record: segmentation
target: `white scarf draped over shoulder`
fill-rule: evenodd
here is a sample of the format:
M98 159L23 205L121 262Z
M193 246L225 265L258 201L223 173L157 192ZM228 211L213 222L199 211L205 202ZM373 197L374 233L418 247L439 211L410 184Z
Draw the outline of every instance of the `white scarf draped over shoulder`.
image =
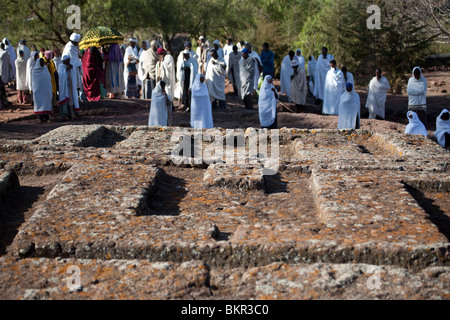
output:
M258 105L259 105L259 114L260 122L262 127L267 127L271 126L274 122L276 117L277 104L278 100L272 90L274 86L268 82L273 78L269 74L265 78L260 90Z
M239 63L240 77L240 86L241 90L240 91L242 101L246 96L251 95L254 91L254 87L255 75L256 71L255 60L249 56L247 59L242 58Z
M337 69L330 69L327 74L324 89L323 110L323 114L334 115L339 115L339 104L341 96L345 89L344 77L342 71Z
M391 88L387 79L383 76L378 80L376 76L370 81L369 85L368 96L366 104L366 107L369 111L369 117L374 119L377 115L383 119L385 118L385 106L387 95L387 93Z
M282 61L280 78L281 86L281 94L286 94L289 98L290 96L291 77L293 73L292 63L289 55L287 55Z
M212 101L216 100L215 99L224 101L226 100L225 91L226 66L224 59L220 57L217 59L212 58L209 63L207 70L205 79L207 84L208 90Z
M442 117L445 113L449 113L448 109L444 109L437 118L436 123L436 131L434 135L438 141L439 144L443 147L445 147L445 142L446 144L445 137L445 133L446 133L450 134L450 119L446 120L443 120Z
M22 57L18 56L20 57L15 61L16 67L16 89L22 91L28 90L27 83L27 59L24 58L26 57Z
M338 130L347 129L355 129L360 126L360 99L359 95L356 91L352 90L351 92L345 91L342 95L340 99L339 111L338 126Z
M59 99L58 103L60 106L66 103L74 107L75 111L79 111L79 102L77 88L77 74L75 68L67 69L67 65L62 63L58 65L59 85Z
M423 75L420 67L415 67L413 70L413 76L409 79L407 89L408 96L409 102L409 109L420 108L426 108L426 95L428 87L427 81ZM420 72L420 78L416 79L414 76L414 72L417 68Z
M322 55L319 56L316 64L316 68L314 78L315 82L314 91L314 96L318 99L324 100L324 92L325 82L327 74L330 69L330 61L333 60L333 56L328 54L326 58L322 57L324 56Z
M42 68L38 60L32 72L32 86L34 106L34 114L52 114L52 100L53 96L52 89L52 85L51 81L50 74L46 65L44 65Z
M153 88L151 99L151 104L149 118L148 126L169 126L169 119L171 111L171 105L172 104L168 105L167 100L172 101L170 97L163 91L161 85L161 81L159 81L154 90Z
M409 123L406 127L405 132L405 134L414 134L419 135L428 136L428 132L423 124L420 120L417 114L413 111L408 111L407 116Z
M166 84L166 91L172 100L174 97L174 93L176 85L176 73L175 69L176 67L174 59L170 54L166 54L162 62L159 61L156 66L156 80L164 81Z
M199 129L209 129L213 128L212 108L207 86L205 82L201 83L200 78L205 76L201 74L197 74L191 89L192 93L191 100L191 127Z

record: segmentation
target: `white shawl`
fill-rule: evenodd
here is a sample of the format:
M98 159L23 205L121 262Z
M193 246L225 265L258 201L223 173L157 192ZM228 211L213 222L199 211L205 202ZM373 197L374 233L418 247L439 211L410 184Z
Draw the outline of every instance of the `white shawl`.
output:
M339 105L341 96L345 89L345 83L342 71L337 69L330 69L327 74L324 89L323 110L323 114L334 115L339 115Z
M413 76L409 79L407 89L408 96L409 102L409 108L412 109L419 107L422 108L426 108L426 95L428 87L426 78L422 74L420 67L415 67L413 70ZM420 77L418 81L414 76L414 72L417 68L420 72Z
M273 84L268 83L268 81L273 78L268 74L265 78L260 90L259 99L258 106L259 104L259 116L260 122L262 127L267 127L271 126L274 122L276 117L277 105L278 101L272 89L274 88Z
M82 73L81 66L82 68L82 63L80 59L81 54L80 53L79 47L75 45L71 42L69 41L66 45L61 56L63 56L62 57L66 55L70 56L70 65L71 63L74 68L76 73L77 84L77 88L81 88L83 87L82 80Z
M32 86L34 106L34 114L52 114L52 101L53 95L52 90L52 86L50 74L46 65L45 64L42 68L38 60L32 72Z
M282 61L280 78L281 86L281 94L286 94L290 99L290 97L291 75L292 77L293 73L292 63L289 55L287 55Z
M385 119L385 106L387 95L387 93L391 88L387 79L382 75L379 81L376 76L370 81L369 85L368 96L366 104L366 107L369 111L369 119L375 119L377 115L383 119Z
M72 106L74 106L75 111L79 111L79 103L76 85L77 85L76 74L76 70L73 68L68 70L66 65L64 63L60 63L58 67L59 83L59 105L62 105L68 102ZM71 82L72 91L70 91L70 83ZM69 83L69 76L71 78Z
M405 134L415 134L419 135L428 136L428 132L423 124L419 119L418 115L413 111L408 111L407 116L409 123L406 127L405 132Z
M34 67L39 59L35 60L34 57L35 56L37 52L35 51L33 51L30 56L30 57L27 62L26 77L26 81L27 89L30 91L32 91L32 71Z
M217 60L212 58L209 62L209 66L208 66L205 78L208 89L210 95L211 101L217 100L226 101L225 90L226 66L224 59L219 56Z
M201 74L197 74L194 83L192 87L191 110L191 127L201 129L209 129L213 128L212 108L207 86L205 82L201 84L200 80Z
M129 56L133 56L133 59L139 60L140 55L142 49L138 51L138 46L135 46L134 49L130 46L126 49L124 56L124 79L125 87L127 87L128 80L128 76L129 74L127 65L129 61ZM137 79L137 83L140 84L140 80L138 76ZM136 65L136 69L138 70L140 66Z
M297 49L295 55L295 59L296 57L299 63L301 68L305 69L305 60L303 56L301 54L301 50L299 49ZM300 53L300 55L297 54Z
M296 104L300 105L304 105L306 103L307 87L307 79L305 70L300 65L297 69L297 74L292 67L294 74L293 72L294 77L291 81L290 91L291 91L290 97L292 101Z
M240 93L242 101L246 96L253 94L254 90L255 72L256 74L254 58L249 57L246 59L242 58L239 62L240 89Z
M259 87L259 83L261 76L262 78L262 73L259 72L259 65L263 65L262 64L259 54L254 51L252 51L248 56L255 59L255 67L254 86L254 90L256 90L257 91Z
M174 59L170 54L166 54L162 63L159 60L156 66L156 81L164 81L166 84L166 91L172 100L174 97L174 93L176 85L175 68L175 63Z
M22 91L28 90L27 83L27 59L24 58L26 57L22 57L18 56L20 57L15 61L16 67L16 89Z
M171 103L169 106L167 103L167 97L171 102L171 98L162 91L161 85L161 81L159 81L154 90L153 88L151 99L151 104L149 116L148 126L169 126L169 119L171 111Z
M13 71L9 74L10 80L9 78L8 82L15 79L16 72L16 68L15 61L17 57L15 50L10 41L6 38L5 39L4 37L3 42L5 45L5 49L9 54L10 63L12 70ZM6 45L6 41L8 41L9 45Z
M442 117L444 113L449 113L448 109L444 109L437 118L436 123L436 131L434 135L438 141L439 144L443 147L445 147L445 142L446 144L445 137L445 133L449 133L450 135L450 119L448 120L442 120L441 116Z
M316 64L315 76L314 77L315 82L314 91L314 95L317 99L324 100L324 93L325 83L328 71L330 70L330 61L333 60L333 56L328 54L326 60L321 54L319 57Z
M355 129L360 126L360 99L359 95L356 91L352 90L351 92L345 91L342 95L340 99L339 109L338 128L339 130L346 129Z
M11 77L10 73L12 72L12 68L11 68L9 55L8 51L0 49L0 75L2 79L3 83L7 84L10 81Z
M24 52L24 56L25 60L29 60L28 59L31 55L31 53L30 49L26 46L27 45L19 44L16 51L17 53L17 57L21 56L20 55L19 52L22 50Z

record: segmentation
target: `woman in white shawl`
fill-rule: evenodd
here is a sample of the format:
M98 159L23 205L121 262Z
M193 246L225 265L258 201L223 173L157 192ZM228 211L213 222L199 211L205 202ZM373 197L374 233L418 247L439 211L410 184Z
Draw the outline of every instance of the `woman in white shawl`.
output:
M32 100L33 102L32 85L32 71L36 64L39 59L39 54L37 51L33 51L31 54L31 55L27 62L26 75L26 85Z
M291 77L293 74L292 61L295 57L295 53L291 50L288 55L283 59L281 66L280 82L281 84L281 94L285 94L288 98L290 101L290 95Z
M10 62L10 59L8 51L4 48L7 47L2 43L0 46L0 77L1 77L4 84L6 85L10 82L12 69Z
M265 78L260 90L259 99L259 117L262 128L273 129L278 129L277 120L277 104L279 96L273 84L273 79L269 74Z
M413 111L408 111L407 116L409 123L406 127L405 132L405 134L412 134L419 135L428 136L428 134L427 130L424 125L420 120L417 114Z
M38 62L33 69L32 74L32 88L34 100L34 112L38 118L38 123L41 123L43 121L48 121L51 113L52 115L52 100L53 96L51 79L50 74L43 58L40 58Z
M207 86L205 82L205 76L202 74L197 74L197 75L191 90L192 94L191 107L191 127L198 129L209 129L213 128L212 108Z
M9 81L15 80L16 70L15 59L16 61L17 57L15 50L10 42L7 38L4 38L2 42L5 44L5 50L8 51L10 60L10 64L12 68L12 73L9 75L10 77ZM4 82L6 82L5 79Z
M305 60L300 49L297 49L295 53L295 56L299 63L300 68L306 69L305 68Z
M436 131L434 134L435 138L437 139L439 144L444 148L446 148L450 146L450 114L448 110L444 109L437 118L436 123Z
M295 103L297 111L298 113L300 110L302 105L306 104L307 88L307 81L306 74L304 68L302 68L297 59L293 59L292 61L293 75L291 81L291 99L293 103Z
M382 74L381 68L376 68L376 76L370 81L369 86L366 107L369 111L369 119L374 119L378 116L383 119L385 119L385 106L387 95L387 93L391 88L388 81Z
M345 81L344 76L341 70L337 69L335 59L330 62L331 67L327 74L325 82L323 102L323 114L330 115L339 115L339 106L340 98L342 94L345 90Z
M414 111L418 116L418 117L425 127L427 127L427 117L426 113L427 109L426 98L427 89L428 89L427 81L423 75L420 67L415 67L413 70L413 76L409 79L407 88L408 98L408 111Z
M314 91L315 81L314 77L317 64L317 60L311 55L308 62L307 68L309 80L309 89L312 95L313 94L314 96Z
M70 121L75 116L75 112L79 111L79 102L76 85L77 85L77 74L75 68L71 64L71 58L68 54L62 57L62 61L58 67L59 83L59 99L58 103L60 108L60 115L63 122L67 117Z
M346 129L360 129L360 98L357 92L353 88L353 83L346 83L346 91L342 95L340 99L339 109L338 128L339 130Z
M318 58L316 66L315 74L314 78L315 82L314 89L314 95L317 100L324 100L324 91L326 78L327 74L330 69L330 62L334 59L333 56L328 54L328 50L325 46L322 49L322 54Z
M172 105L171 98L166 94L165 89L166 85L164 81L159 81L154 90L153 88L151 99L151 106L149 116L148 126L169 126L171 122L170 118L171 118Z
M15 62L16 68L16 88L18 92L18 102L19 104L23 104L28 103L28 97L27 95L28 91L27 82L26 84L27 76L27 59L25 58L25 54L23 50L19 50L19 56L16 60Z

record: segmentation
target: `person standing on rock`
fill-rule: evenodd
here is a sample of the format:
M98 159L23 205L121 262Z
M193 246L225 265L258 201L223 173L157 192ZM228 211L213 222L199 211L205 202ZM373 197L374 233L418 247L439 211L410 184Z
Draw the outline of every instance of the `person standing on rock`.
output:
M385 119L385 105L387 97L388 92L391 88L387 79L382 74L382 69L377 67L376 72L376 76L370 81L369 86L366 107L369 111L369 119L376 119L377 116L381 118L381 119Z
M202 74L197 74L196 78L192 86L191 117L191 127L198 129L209 129L213 128L212 107L208 90L205 80L205 76Z
M326 80L327 75L330 68L330 63L333 59L332 55L328 54L328 50L325 46L322 49L322 54L318 58L316 65L315 75L314 78L315 82L314 89L314 95L316 98L316 104L320 104L324 99L324 91Z
M407 88L408 98L408 111L414 111L417 115L419 119L427 129L427 105L426 96L428 88L427 81L423 75L420 67L415 67L413 70L413 76L409 79Z
M224 59L218 55L217 51L214 49L210 51L211 58L208 64L207 72L205 77L212 104L213 109L226 109L225 83L226 73L226 65Z
M273 80L272 76L268 75L265 78L260 90L258 105L259 107L259 116L261 127L267 129L278 129L277 116L277 105L279 96L278 93L273 85Z
M52 113L52 98L53 98L51 77L46 66L43 58L40 58L37 64L33 69L32 74L32 88L34 99L34 112L37 116L38 120L38 124L44 121L49 121L50 117Z
M341 70L337 69L336 60L331 60L330 65L330 69L327 74L325 82L324 92L323 109L322 113L326 115L339 115L339 104L341 96L344 92L345 88L345 82L343 74Z
M353 84L349 82L346 85L346 91L342 95L340 99L339 111L338 128L339 130L346 129L360 129L360 98L357 92L353 88Z
M172 100L165 91L166 83L160 80L152 92L151 101L151 106L150 110L148 126L167 126L171 125L172 104Z

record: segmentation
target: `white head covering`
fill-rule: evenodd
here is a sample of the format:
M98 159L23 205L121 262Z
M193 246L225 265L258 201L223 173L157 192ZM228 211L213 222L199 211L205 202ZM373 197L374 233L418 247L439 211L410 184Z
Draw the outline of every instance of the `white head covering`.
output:
M446 113L450 112L446 109L444 109L437 118L436 123L436 130L435 134L434 134L439 144L443 147L445 147L445 133L449 133L450 135L450 119L448 120L442 120L442 116Z
M201 76L202 77L204 78L206 77L202 74L197 74L197 75L192 86L192 96L196 96L197 97L201 96L205 96L205 95L209 97L206 81L205 80L202 84L200 81Z
M405 134L415 134L419 135L428 136L428 132L423 124L419 119L418 115L413 111L409 111L407 114L407 119L408 117L409 123L405 130Z
M64 55L63 57L62 55L62 60L60 61L64 61L71 58L70 55Z
M170 108L167 107L166 94L162 90L161 81L159 81L154 90L153 88L151 99L151 106L150 110L148 126L167 126L168 124ZM170 101L169 95L167 97Z
M135 38L131 38L130 37L129 42L133 42L137 43L139 41Z
M202 40L206 38L204 36L200 36L199 39Z
M72 33L71 37L70 35L70 40L76 42L80 42L81 37L80 35L76 33Z
M259 97L259 103L258 101L259 109L259 114L260 122L262 127L267 127L271 126L274 122L276 117L277 100L272 90L274 88L273 84L268 82L273 78L268 74L264 79L263 83L260 90Z

